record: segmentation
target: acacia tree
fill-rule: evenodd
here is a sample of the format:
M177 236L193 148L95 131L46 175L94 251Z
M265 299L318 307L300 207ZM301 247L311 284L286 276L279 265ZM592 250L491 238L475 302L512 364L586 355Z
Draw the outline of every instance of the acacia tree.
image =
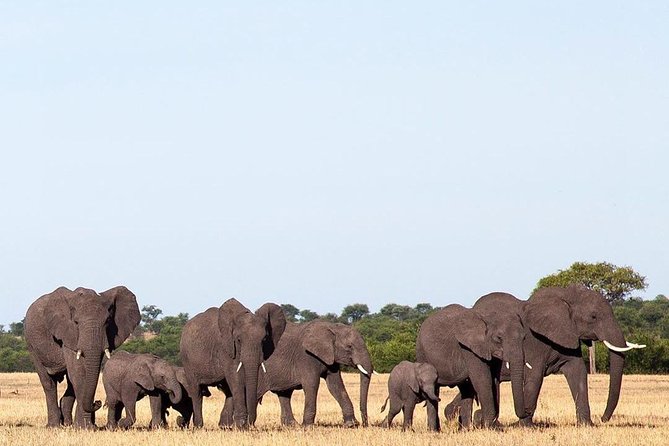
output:
M638 273L628 266L621 267L607 262L590 263L586 262L575 262L569 268L547 276L539 280L535 289L552 286L566 287L572 284L581 284L593 290L600 292L612 305L621 304L634 291L642 290L647 288L646 278ZM590 373L595 373L595 343L589 349Z
M586 262L575 262L569 268L547 276L539 280L536 289L551 286L565 287L571 284L581 284L589 288L602 293L611 304L617 304L629 297L632 292L647 289L646 278L638 273L628 266L621 267L607 262L590 263Z

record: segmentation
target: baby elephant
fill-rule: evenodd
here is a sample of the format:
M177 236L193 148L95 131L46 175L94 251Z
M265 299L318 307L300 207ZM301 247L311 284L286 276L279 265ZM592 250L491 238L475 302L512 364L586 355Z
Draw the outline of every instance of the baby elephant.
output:
M135 408L136 402L146 395L153 397L161 398L161 394L165 393L173 404L178 404L182 399L182 386L177 378L175 369L166 361L152 354L133 354L123 351L118 351L107 362L103 371L103 383L107 398L108 414L107 429L114 429L118 426L125 428L132 426L136 420ZM152 427L160 427L161 419L161 413L153 413L156 405L152 403ZM121 420L121 413L125 406L126 417Z
M388 387L389 395L381 408L381 412L383 412L389 399L390 403L389 413L382 423L382 427L391 427L393 418L402 410L404 415L403 431L412 427L413 415L415 405L427 399L438 402L440 400L435 392L438 373L433 365L425 363L414 363L407 361L403 361L394 367L390 374L388 382Z
M168 409L173 408L181 414L177 418L177 427L184 428L189 425L193 411L192 400L187 391L186 378L183 367L172 366L176 375L177 379L181 385L181 392L182 396L181 400L175 403L171 399L171 395L161 391L159 395L150 397L151 410L152 416L151 427L167 427L166 416L169 414ZM211 396L211 394L206 388L200 392L204 396Z

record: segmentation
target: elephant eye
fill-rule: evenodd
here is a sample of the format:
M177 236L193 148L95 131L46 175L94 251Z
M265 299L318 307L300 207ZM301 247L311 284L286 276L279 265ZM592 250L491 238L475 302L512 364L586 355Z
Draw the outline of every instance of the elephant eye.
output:
M591 316L591 318L594 319L592 320L597 319L597 317L596 313L592 313Z

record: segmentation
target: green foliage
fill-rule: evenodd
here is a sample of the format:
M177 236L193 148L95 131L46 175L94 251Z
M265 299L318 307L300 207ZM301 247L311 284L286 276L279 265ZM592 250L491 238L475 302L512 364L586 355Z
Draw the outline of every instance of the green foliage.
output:
M565 270L560 270L556 273L540 279L535 290L543 287L554 286L566 287L571 284L582 284L589 288L600 292L612 303L621 303L632 291L642 290L647 288L646 278L635 271L630 267L621 267L605 262L594 263L576 262Z
M12 334L2 333L0 336L0 372L25 372L34 371L34 368L30 359L25 340Z
M300 311L298 308L291 304L281 304L280 306L284 313L287 321L292 322L297 322L298 320L297 318L300 313Z
M354 323L358 321L369 314L369 307L365 304L358 304L347 305L343 310L341 314L341 320L349 323L350 324Z

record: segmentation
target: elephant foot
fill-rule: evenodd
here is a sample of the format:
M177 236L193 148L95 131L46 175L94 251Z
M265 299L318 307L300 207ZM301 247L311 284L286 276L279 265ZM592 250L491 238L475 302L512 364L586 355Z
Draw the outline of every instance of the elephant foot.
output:
M521 427L530 428L535 427L535 425L531 416L519 419L518 424Z
M126 417L123 417L118 423L118 427L122 429L127 429L131 427L134 423L133 421Z
M577 426L582 427L590 427L594 426L594 425L590 418L584 418L582 419L578 419L577 422Z
M344 421L344 427L349 428L355 428L359 426L359 422L354 418L353 419L349 419Z
M283 426L292 427L296 426L297 424L297 422L294 417L292 418L283 418L281 419L281 423Z

